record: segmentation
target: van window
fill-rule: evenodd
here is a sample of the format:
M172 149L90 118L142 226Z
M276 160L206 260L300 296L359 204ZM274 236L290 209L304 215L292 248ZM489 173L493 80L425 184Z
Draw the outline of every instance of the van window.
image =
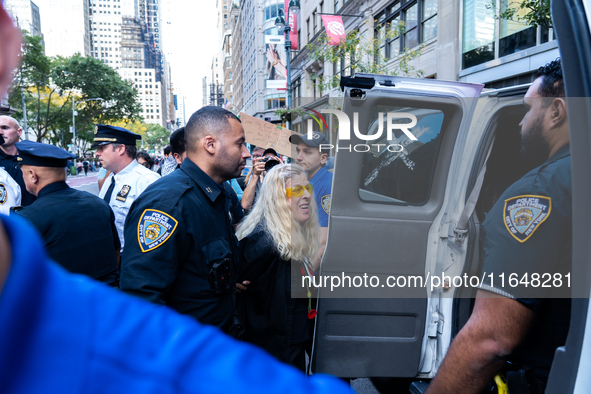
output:
M441 141L441 131L444 118L444 114L441 110L403 107L384 106L373 107L369 125L368 135L374 135L379 133L380 113L382 113L382 129L381 136L375 140L366 142L372 148L364 154L363 165L359 192L361 201L409 205L423 205L427 203ZM387 137L387 116L388 112L397 112L410 113L416 116L417 124L408 130L416 137L417 141L412 140L400 129L393 130L391 141ZM402 124L411 122L409 118L393 118L392 123Z

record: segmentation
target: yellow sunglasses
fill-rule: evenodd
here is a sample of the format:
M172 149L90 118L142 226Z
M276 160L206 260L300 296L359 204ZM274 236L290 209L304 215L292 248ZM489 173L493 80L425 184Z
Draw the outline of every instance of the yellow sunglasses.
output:
M287 197L299 197L303 195L304 194L304 190L307 190L311 195L313 192L313 188L312 184L308 184L304 186L299 185L293 187L285 188Z

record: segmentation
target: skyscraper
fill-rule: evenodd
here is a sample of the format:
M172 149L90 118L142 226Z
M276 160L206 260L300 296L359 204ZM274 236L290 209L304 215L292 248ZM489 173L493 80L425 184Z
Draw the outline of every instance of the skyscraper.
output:
M123 78L134 82L135 86L139 93L139 100L142 105L142 116L146 123L156 123L165 127L175 120L169 116L169 82L168 73L160 42L160 12L158 4L159 0L90 0L89 23L91 27L91 55L118 71Z
M89 2L80 0L34 0L39 8L40 17L43 22L41 25L41 32L43 33L45 44L45 53L49 56L71 56L78 53L84 56L90 55L90 41Z
M43 37L41 30L41 20L38 6L30 0L7 0L3 3L6 9L12 17L15 23L19 28L27 31L30 35Z

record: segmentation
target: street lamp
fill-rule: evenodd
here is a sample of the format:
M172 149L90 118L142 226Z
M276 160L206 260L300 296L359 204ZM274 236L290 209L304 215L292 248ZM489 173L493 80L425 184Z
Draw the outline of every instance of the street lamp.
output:
M89 101L93 101L104 100L101 98L93 98L84 100L77 103L75 101L75 97L76 96L72 95L72 122L73 142L73 146L75 149L77 155L76 142L76 136L75 121L75 117L77 113L75 109L76 108L76 104L80 104ZM76 164L75 158L74 160L74 164Z
M281 11L279 15L275 21L275 25L279 32L283 31L285 36L285 46L287 58L286 60L287 82L287 87L286 108L291 110L291 71L290 60L291 42L289 36L290 31L289 16L291 11L297 12L300 8L300 4L298 0L290 0L286 14L288 19L287 24ZM287 129L291 129L291 119L286 122Z

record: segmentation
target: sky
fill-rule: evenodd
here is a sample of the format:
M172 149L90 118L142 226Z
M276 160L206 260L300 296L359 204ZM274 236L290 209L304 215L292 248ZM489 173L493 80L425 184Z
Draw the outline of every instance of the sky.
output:
M166 27L168 32L163 32L163 45L166 57L171 67L172 79L175 89L180 88L185 97L186 113L187 121L191 114L202 106L202 77L211 75L211 63L213 55L219 50L218 46L221 45L217 25L216 0L200 0L188 1L170 0L170 23ZM167 23L163 18L163 24Z

